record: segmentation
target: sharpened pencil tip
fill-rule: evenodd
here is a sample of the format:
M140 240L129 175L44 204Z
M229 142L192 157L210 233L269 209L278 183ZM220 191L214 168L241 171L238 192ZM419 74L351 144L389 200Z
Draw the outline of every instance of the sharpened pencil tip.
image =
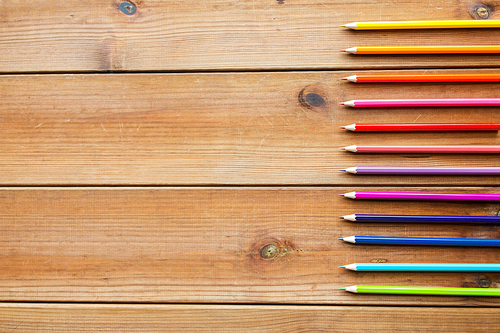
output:
M343 240L343 238L338 238L338 240Z
M346 268L346 266L337 266L340 268Z
M344 290L345 292L346 288L339 288L339 290Z
M341 216L337 218L344 219L344 216Z
M345 105L345 103L343 102L339 103L337 104L339 105Z
M339 169L339 171L344 171L345 173L346 169Z
M339 129L345 129L345 126L339 126Z
M341 50L338 52L347 52L347 50Z
M347 77L343 77L345 78L340 78L340 80L348 80Z
M346 25L341 25L338 27L346 27Z
M338 148L341 150L345 150L345 147L340 147L342 148Z
M346 194L339 194L339 196L344 196Z

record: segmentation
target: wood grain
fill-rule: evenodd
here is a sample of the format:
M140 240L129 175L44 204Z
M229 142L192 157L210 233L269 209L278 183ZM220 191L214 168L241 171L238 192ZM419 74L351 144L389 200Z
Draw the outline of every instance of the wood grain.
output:
M405 202L353 201L337 196L354 188L170 188L144 188L3 188L0 192L0 254L0 301L194 303L282 303L307 304L499 306L499 298L356 295L340 291L339 287L357 284L468 287L500 287L500 273L358 273L341 269L337 266L358 262L463 262L483 263L500 262L500 252L495 248L358 246L337 241L338 237L360 235L468 237L499 238L500 231L497 225L435 225L427 224L349 223L336 217L353 213L389 213L467 215L498 215L499 203ZM494 188L435 188L439 192L461 192L492 193ZM271 256L261 250L269 245Z
M500 325L497 318L498 309L457 308L383 307L305 306L249 306L227 305L125 305L31 304L10 304L2 303L0 307L0 330L5 331L34 332L159 332L191 332L195 329L199 332L229 331L234 332L274 332L278 331L293 332L366 332L369 328L369 332L450 332L457 331L491 332L500 330Z
M497 84L392 84L366 85L347 83L338 79L353 72L288 72L282 73L55 75L0 75L0 185L240 185L294 184L307 185L323 184L422 185L500 185L500 177L423 177L353 176L338 172L340 168L364 165L437 166L500 166L500 157L493 155L468 155L355 154L339 151L339 147L354 144L410 145L457 144L500 145L499 132L367 133L346 132L337 127L358 122L494 122L499 120L498 108L459 108L355 109L336 105L341 101L364 98L478 98L499 97ZM458 71L425 71L429 73ZM404 72L424 73L420 70ZM488 73L493 70L479 70Z
M131 16L123 14L119 9L117 0L105 1L35 1L13 0L0 3L0 72L150 71L261 70L378 68L498 67L500 55L396 56L357 57L339 53L340 49L353 46L499 44L500 38L497 29L480 29L413 31L351 31L337 26L353 21L472 19L480 2L465 0L346 1L338 0L328 2L313 0L252 0L232 1L210 0L205 1L143 0L133 1L137 6L137 12ZM482 6L491 12L489 18L498 19L498 0L493 0Z

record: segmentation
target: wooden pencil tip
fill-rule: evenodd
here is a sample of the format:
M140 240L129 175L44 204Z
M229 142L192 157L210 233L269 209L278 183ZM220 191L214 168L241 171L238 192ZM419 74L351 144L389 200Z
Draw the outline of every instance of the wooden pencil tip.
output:
M340 80L347 80L347 77L343 77L345 78L340 78Z
M339 290L344 290L345 292L346 288L339 288Z

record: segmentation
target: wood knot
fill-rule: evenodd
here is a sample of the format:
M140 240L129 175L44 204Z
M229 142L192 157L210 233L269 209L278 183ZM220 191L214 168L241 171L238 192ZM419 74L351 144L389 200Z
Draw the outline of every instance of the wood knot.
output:
M280 241L276 239L269 239L265 240L262 240L259 242L252 245L254 249L252 255L252 256L259 261L264 260L276 260L282 257L286 256L292 252L297 251L292 243L288 241Z
M136 12L136 5L130 2L124 1L119 4L119 8L122 13L126 15L134 15Z
M477 281L480 288L489 288L491 285L493 281L489 276L481 275L480 277L479 275L478 281Z
M317 87L315 86L310 86L303 88L300 92L298 96L298 100L301 105L313 110L325 106L327 102L326 94Z
M472 6L469 12L470 15L475 19L487 19L491 16L492 10L490 6L480 3Z
M373 259L369 262L374 263L385 263L389 260L385 259Z
M267 244L261 248L259 252L261 257L262 258L267 260L276 258L278 255L280 251L277 245L273 244Z
M277 3L281 5L285 3L285 0L277 0Z

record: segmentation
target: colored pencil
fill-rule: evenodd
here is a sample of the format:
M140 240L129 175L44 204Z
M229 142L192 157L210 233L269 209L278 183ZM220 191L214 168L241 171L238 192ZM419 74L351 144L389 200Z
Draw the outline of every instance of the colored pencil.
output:
M496 131L500 130L500 123L363 123L361 124L353 124L339 127L342 129L359 132L384 131Z
M436 215L398 215L376 214L352 214L340 217L348 221L357 222L391 222L434 223L500 223L500 216L458 216Z
M352 199L379 200L421 200L444 201L500 201L500 194L487 194L465 193L435 193L413 192L382 192L360 191L355 191L339 195Z
M500 53L500 45L437 45L435 46L385 46L381 47L377 46L359 47L354 47L343 50L340 52L346 52L350 54L356 54L360 55L369 54L373 55L380 54L473 54L496 53Z
M500 146L491 145L479 146L468 145L446 146L440 146L436 145L432 146L362 146L352 145L350 146L339 148L342 150L358 153L445 153L490 154L496 154L500 153Z
M354 100L340 103L338 104L352 107L452 107L489 106L500 106L500 98L468 98L464 99L386 99L364 100Z
M354 30L376 30L399 29L437 29L460 28L495 28L500 27L500 20L447 20L443 21L393 21L371 22L354 22L339 26L344 27Z
M458 288L436 287L424 287L402 286L381 286L359 285L339 289L354 293L390 294L422 295L458 296L500 296L500 288Z
M374 74L372 75L354 75L342 78L340 79L356 83L377 83L400 82L409 82L407 83L416 82L500 82L500 74L432 74L414 75L382 74Z
M356 244L367 244L390 245L409 245L442 246L468 246L491 247L500 247L500 239L469 238L446 238L424 237L397 237L375 236L352 236L348 237L338 238L345 242Z
M500 167L393 167L360 166L356 167L352 167L340 170L351 174L370 175L500 175Z
M382 272L387 271L416 271L439 272L500 272L500 264L484 264L442 263L355 263L339 267L349 270L358 271Z

